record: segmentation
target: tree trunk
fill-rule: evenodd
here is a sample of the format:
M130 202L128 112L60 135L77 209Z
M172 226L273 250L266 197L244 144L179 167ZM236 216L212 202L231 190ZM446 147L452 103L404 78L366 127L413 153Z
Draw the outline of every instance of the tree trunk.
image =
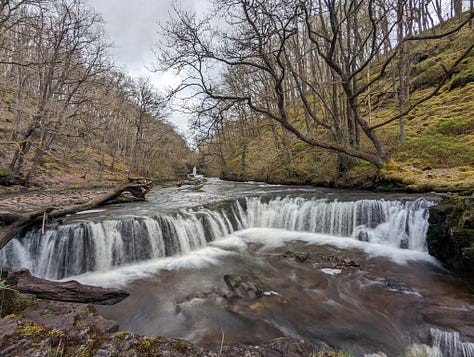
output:
M462 9L463 1L461 0L453 0L453 4L454 14L455 17L460 17L462 13Z
M17 272L8 274L7 280L15 282L11 287L21 293L34 295L38 298L47 300L71 302L82 303L89 303L103 305L112 305L117 303L129 296L129 293L121 289L105 288L81 284L77 281L55 282L42 279L32 276L28 270L24 269Z
M37 148L36 153L29 171L28 172L25 178L25 184L27 187L30 183L45 153L48 151L52 144L56 136L56 134L50 134L49 138L46 141L42 146L41 148Z

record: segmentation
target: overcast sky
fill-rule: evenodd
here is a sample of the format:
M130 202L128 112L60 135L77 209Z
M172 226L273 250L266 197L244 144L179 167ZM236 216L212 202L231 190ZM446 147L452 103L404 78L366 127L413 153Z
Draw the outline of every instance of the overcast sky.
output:
M149 76L157 88L161 90L173 82L173 77L169 75L162 75L151 73L144 67L153 65L154 59L152 49L158 38L158 23L165 23L172 11L172 0L136 0L132 1L122 0L88 0L90 5L101 14L105 22L105 27L110 40L115 46L112 50L116 63L132 76ZM176 0L183 8L200 12L208 6L208 0ZM186 130L186 120L182 115L176 114L171 119L179 129Z

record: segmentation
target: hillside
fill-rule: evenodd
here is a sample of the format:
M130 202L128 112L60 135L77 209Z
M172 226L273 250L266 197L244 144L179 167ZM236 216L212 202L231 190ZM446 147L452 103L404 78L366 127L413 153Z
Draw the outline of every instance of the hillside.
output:
M167 180L186 175L186 165L190 150L184 140L167 120L165 101L148 78L133 78L114 65L100 15L81 1L62 1L49 0L36 4L24 1L1 3L0 16L0 191L8 191L13 185L59 187L105 185L129 177L145 176L159 180Z
M217 174L228 179L281 182L293 184L304 183L348 187L375 187L390 189L397 188L419 191L472 191L474 187L474 49L453 69L448 79L434 96L420 104L405 117L405 139L401 141L398 119L376 130L391 157L390 164L379 171L367 161L350 159L352 167L342 172L338 168L338 155L333 152L313 147L299 140L270 121L262 120L242 134L242 125L236 122L227 122L210 142L202 146L200 165L211 175ZM444 77L446 68L473 43L473 27L466 26L462 30L440 39L419 41L409 46L409 98L407 106L432 93ZM372 126L398 114L393 72L399 69L396 61L390 65L385 76L365 92L360 112ZM451 20L431 30L429 34L450 30L456 26L456 20ZM384 58L374 61L370 75L376 75ZM301 113L296 110L296 120L302 122ZM369 143L362 138L361 146L369 148Z

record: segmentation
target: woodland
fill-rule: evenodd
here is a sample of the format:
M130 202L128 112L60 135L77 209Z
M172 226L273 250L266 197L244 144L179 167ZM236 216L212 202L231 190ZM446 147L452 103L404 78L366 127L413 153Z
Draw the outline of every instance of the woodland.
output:
M472 1L284 1L229 1L216 2L213 12L201 18L183 9L176 8L176 17L164 27L165 40L161 43L158 67L163 70L174 70L184 78L173 94L189 94L185 108L196 116L194 126L198 132L200 165L210 174L233 179L293 183L370 187L375 177L385 182L388 189L399 186L416 190L470 189L473 183L473 55Z
M423 191L469 190L473 184L473 110L474 46L472 1L375 0L365 1L216 1L210 12L199 17L176 4L169 21L161 26L154 70L174 73L182 82L167 93L158 93L148 78L132 78L114 64L101 17L81 0L2 0L0 10L0 181L5 184L90 185L132 177L147 177L161 181L182 178L195 166L208 175L229 179L371 188L376 180L379 186ZM193 150L168 121L171 108L188 114L194 139Z
M128 176L146 176L164 180L183 175L186 170L185 164L189 151L187 144L168 121L164 100L147 78L132 78L115 65L109 51L111 46L107 41L101 16L80 0L1 0L0 8L0 180L6 184L32 185L37 184L55 185L59 184L74 185L89 184L118 180Z
M102 17L84 0L0 0L0 356L101 356L297 356L342 357L361 356L441 356L444 350L455 356L472 356L474 349L472 326L474 249L474 0L212 0L207 11L195 13L177 2L156 37L155 62L150 71L172 73L179 83L165 92L158 91L149 78L135 78L115 64ZM171 120L176 111L190 119L190 132L180 133ZM294 187L228 181L254 181L299 185ZM380 191L326 189L319 186ZM97 307L119 303L117 310ZM126 331L122 319L134 326Z

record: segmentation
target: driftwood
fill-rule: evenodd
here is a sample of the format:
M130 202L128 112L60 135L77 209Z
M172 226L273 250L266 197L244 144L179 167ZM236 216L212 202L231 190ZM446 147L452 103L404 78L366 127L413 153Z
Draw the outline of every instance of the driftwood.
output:
M17 272L9 273L8 278L11 288L21 293L34 295L38 298L48 300L83 303L88 303L104 305L112 305L117 303L129 296L129 293L120 289L104 288L81 284L77 281L55 282L33 277L28 270L24 269Z
M41 226L45 216L49 219L55 219L84 210L88 210L97 207L117 198L124 192L130 192L135 198L143 199L152 187L152 181L144 179L129 179L129 182L119 185L110 191L84 204L73 205L60 208L53 206L47 207L36 211L24 213L7 213L0 217L0 222L7 226L0 232L0 249L2 249L9 241L17 236L27 229L37 226Z

